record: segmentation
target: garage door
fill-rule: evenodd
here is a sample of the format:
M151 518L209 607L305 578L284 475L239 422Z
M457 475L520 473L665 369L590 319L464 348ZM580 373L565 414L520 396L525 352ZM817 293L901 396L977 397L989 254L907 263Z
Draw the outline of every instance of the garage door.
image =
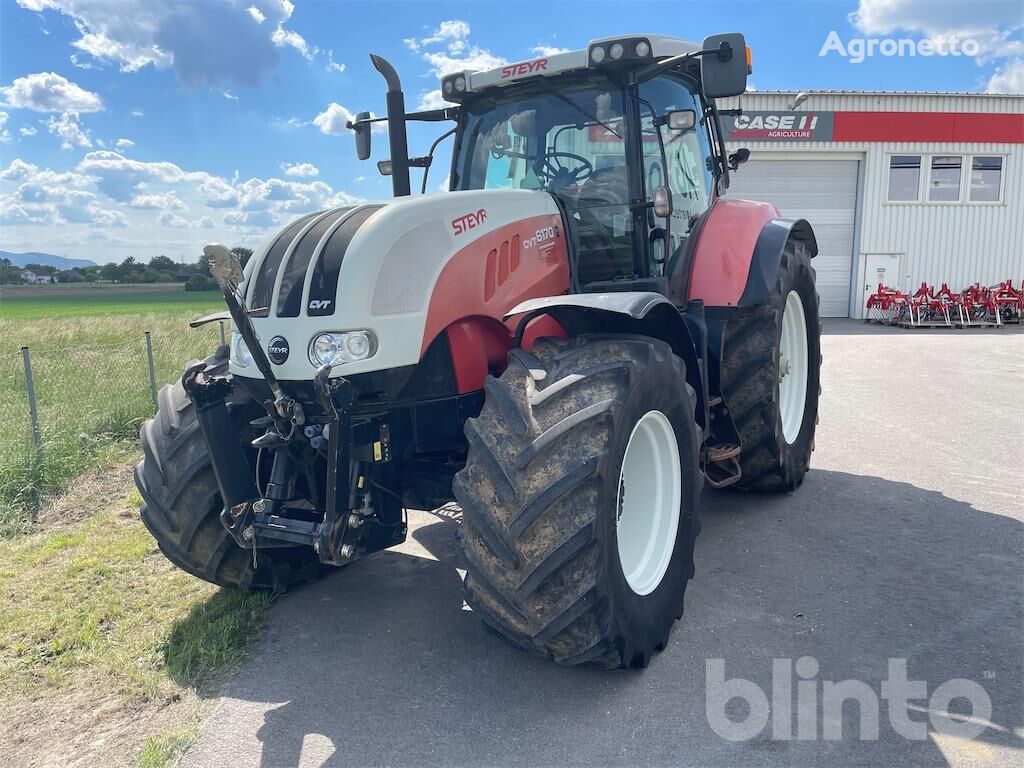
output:
M821 315L827 317L848 317L858 172L858 160L818 160L809 158L805 160L752 159L731 176L733 182L728 194L773 203L786 217L805 218L811 223L817 238L820 253L814 260L818 290L821 300Z

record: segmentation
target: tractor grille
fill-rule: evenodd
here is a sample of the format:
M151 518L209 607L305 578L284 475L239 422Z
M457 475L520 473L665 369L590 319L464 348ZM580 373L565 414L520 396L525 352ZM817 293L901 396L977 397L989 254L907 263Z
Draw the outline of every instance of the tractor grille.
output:
M336 209L324 215L304 234L296 245L285 267L278 296L277 317L298 317L302 306L302 293L307 269L318 244L334 223L353 207Z
M351 214L330 236L323 248L313 273L307 302L308 316L325 316L334 314L339 275L343 260L349 244L359 228L367 219L383 206L374 205L364 207Z
M304 216L287 227L272 245L260 266L250 297L249 306L251 314L258 317L264 317L268 315L276 276L286 252L301 229L320 212Z

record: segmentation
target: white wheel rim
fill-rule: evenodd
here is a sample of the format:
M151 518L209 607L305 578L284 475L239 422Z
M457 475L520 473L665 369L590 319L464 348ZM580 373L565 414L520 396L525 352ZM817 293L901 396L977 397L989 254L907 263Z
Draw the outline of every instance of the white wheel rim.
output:
M616 509L617 518L616 527L618 553L621 567L629 587L638 595L648 595L660 585L672 558L679 523L681 496L681 479L680 456L673 428L668 418L661 411L651 410L635 424L626 448L620 472Z
M784 439L790 445L794 443L800 433L804 414L807 387L808 351L806 322L802 300L796 291L790 291L787 297L784 311L780 344L779 382L779 400Z

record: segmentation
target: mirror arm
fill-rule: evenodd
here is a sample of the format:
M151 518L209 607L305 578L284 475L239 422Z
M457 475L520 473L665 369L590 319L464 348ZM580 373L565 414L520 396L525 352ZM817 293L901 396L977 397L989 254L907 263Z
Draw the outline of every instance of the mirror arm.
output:
M633 76L633 82L638 85L668 70L698 57L715 54L721 58L723 52L718 48L701 50L678 55L646 66L636 71ZM733 50L727 47L730 57Z

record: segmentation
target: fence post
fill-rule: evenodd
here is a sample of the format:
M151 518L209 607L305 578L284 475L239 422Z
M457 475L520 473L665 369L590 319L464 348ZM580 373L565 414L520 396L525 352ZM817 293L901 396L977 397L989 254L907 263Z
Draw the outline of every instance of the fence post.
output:
M33 380L29 347L23 345L21 348L29 404L30 416L32 426L33 440L37 452L42 451L41 433L38 416L36 399Z
M226 338L224 322L223 321L219 321L220 336L222 345L226 345Z
M158 400L154 364L151 335L149 331L144 331L147 352L150 386L152 399L155 411L158 409Z

